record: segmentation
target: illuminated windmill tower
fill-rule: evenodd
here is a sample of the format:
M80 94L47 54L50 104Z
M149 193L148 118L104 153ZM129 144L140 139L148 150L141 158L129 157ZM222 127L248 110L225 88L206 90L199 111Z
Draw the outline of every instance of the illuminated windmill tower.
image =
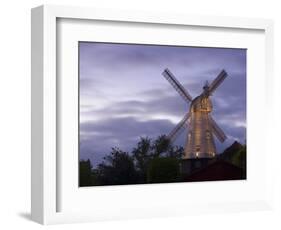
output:
M179 82L171 72L166 68L162 74L171 84L181 96L188 104L191 103L188 111L183 118L177 125L170 133L167 137L172 142L176 139L177 135L181 132L185 126L188 129L185 150L184 159L205 158L212 158L216 156L216 148L214 140L214 135L220 140L218 141L225 142L226 136L222 130L217 124L212 117L211 114L213 108L211 102L210 97L227 76L227 74L223 69L220 73L216 78L211 84L206 83L203 88L203 92L198 96L193 99L188 92Z

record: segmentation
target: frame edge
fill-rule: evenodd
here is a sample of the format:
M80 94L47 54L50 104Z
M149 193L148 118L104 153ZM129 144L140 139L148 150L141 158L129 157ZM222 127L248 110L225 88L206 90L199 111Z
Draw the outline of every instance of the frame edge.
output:
M38 223L44 224L44 214L43 210L44 204L44 188L43 171L44 167L43 154L43 70L44 72L43 63L43 47L44 41L43 36L44 10L42 5L31 10L31 219Z
M36 222L42 224L51 224L65 222L65 213L58 214L54 211L48 201L52 201L54 196L50 195L48 186L51 184L44 180L49 179L56 173L49 173L50 169L49 164L53 157L46 156L46 147L50 143L46 143L45 138L49 138L43 134L48 134L44 128L44 124L48 126L46 119L46 106L51 100L46 99L47 92L50 88L44 86L51 80L44 79L44 75L49 75L50 73L44 73L44 69L48 72L44 67L55 64L55 60L51 60L49 54L56 49L54 41L48 41L47 37L53 39L54 31L49 36L50 29L55 29L53 21L57 18L62 17L78 19L94 19L88 16L95 12L97 20L115 20L120 17L123 21L132 21L146 23L153 23L150 21L156 21L160 24L176 24L170 14L167 20L162 18L166 14L162 14L158 17L151 15L147 19L138 14L135 20L130 16L122 16L120 12L112 16L103 9L99 13L93 8L88 9L78 7L83 13L76 12L77 7L61 6L57 5L44 5L32 9L31 34L31 61L32 65L31 70L31 105L31 127L31 160L32 166L31 192L32 196L31 205L31 218ZM243 28L248 28L263 29L272 36L272 20L268 19L243 18L239 18L238 22L233 23L233 17L228 17L225 23L218 23L223 27L237 27L240 22L244 25ZM209 27L213 23L217 24L223 17L205 16L202 23ZM187 24L193 24L199 18L192 19L189 17L185 18L183 15L179 15ZM206 20L212 18L211 22ZM46 24L49 26L45 29ZM50 47L52 51L48 51ZM48 43L47 46L43 43Z

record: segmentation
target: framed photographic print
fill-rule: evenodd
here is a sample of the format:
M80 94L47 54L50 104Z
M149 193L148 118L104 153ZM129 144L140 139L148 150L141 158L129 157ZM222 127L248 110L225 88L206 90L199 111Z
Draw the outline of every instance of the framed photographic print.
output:
M178 46L83 42L79 42L79 81L80 85L79 96L80 136L79 147L79 186L116 185L200 181L241 179L246 179L246 49L232 48L214 48ZM168 68L163 68L168 65L172 67L182 75L182 83L178 80ZM227 135L212 117L212 112L227 131ZM218 88L226 78L228 82L219 91ZM218 98L212 104L211 97L214 93ZM187 131L179 135L186 125ZM161 75L172 85L167 85ZM189 92L198 94L193 97ZM216 143L215 136L220 143ZM219 70L223 67L228 70ZM210 79L215 74L214 80ZM160 74L161 69L165 70ZM228 74L232 76L227 78Z
M269 110L275 105L271 94L273 45L272 36L273 26L271 20L218 17L200 17L184 15L155 14L135 12L105 11L73 7L51 6L41 6L32 10L32 219L43 224L114 219L180 215L211 212L253 210L270 208L272 187L270 137L272 127ZM261 132L255 131L258 126Z

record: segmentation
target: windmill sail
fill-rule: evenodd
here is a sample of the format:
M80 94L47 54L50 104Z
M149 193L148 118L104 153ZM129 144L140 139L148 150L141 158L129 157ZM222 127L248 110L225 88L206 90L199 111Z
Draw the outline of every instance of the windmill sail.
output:
M218 76L216 78L210 85L209 88L209 92L210 94L214 92L218 86L222 83L227 76L227 72L226 74L225 70L222 70Z
M162 74L170 83L176 90L181 96L185 101L190 102L192 101L192 97L191 96L179 82L175 77L170 71L167 67Z
M190 116L190 113L187 113L182 119L176 126L169 134L167 137L172 143L179 134L181 130L182 131L185 126L183 125L185 125L187 121Z
M209 119L212 127L213 132L219 140L220 142L224 142L227 137L226 136L224 132L223 131L213 119L211 116L212 115L209 115Z

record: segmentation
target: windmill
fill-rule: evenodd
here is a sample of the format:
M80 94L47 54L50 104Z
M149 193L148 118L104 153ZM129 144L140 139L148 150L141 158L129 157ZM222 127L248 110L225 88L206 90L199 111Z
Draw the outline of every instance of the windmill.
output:
M203 88L203 92L198 96L193 99L186 89L184 88L171 72L169 69L165 69L162 74L180 95L189 105L190 102L189 110L182 119L169 134L167 137L170 141L172 143L183 129L187 127L188 130L185 148L184 159L203 158L212 158L216 156L216 148L214 138L214 134L220 142L224 142L227 137L222 130L214 120L211 115L212 109L213 107L211 102L210 97L227 76L227 74L223 69L219 74L213 81L210 85L207 81Z

